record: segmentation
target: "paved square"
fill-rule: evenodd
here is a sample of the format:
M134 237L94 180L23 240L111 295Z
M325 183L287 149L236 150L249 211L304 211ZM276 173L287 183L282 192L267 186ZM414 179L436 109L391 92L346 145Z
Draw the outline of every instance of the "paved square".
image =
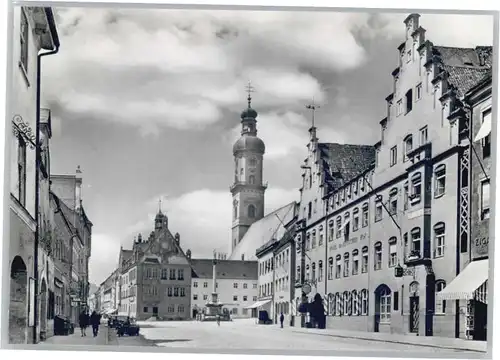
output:
M238 321L223 323L219 326L212 322L202 322L189 321L185 322L140 322L143 340L137 337L125 337L117 339L117 344L121 346L155 346L174 348L215 349L244 349L267 350L314 350L359 351L375 352L392 350L398 351L447 354L451 356L460 352L468 352L461 350L443 349L421 346L390 343L380 341L340 338L323 334L301 333L295 328L286 327L282 329L275 325L258 325L251 321ZM477 353L470 352L472 357L476 357Z

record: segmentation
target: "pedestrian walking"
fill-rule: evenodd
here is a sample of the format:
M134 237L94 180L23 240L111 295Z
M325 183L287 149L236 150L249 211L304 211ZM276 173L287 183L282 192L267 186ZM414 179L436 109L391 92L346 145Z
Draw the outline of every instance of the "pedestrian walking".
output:
M90 317L90 323L92 327L93 332L93 336L96 337L98 334L100 322L100 315L95 311L93 311Z
M89 322L89 318L86 312L84 311L83 310L79 316L79 324L81 331L81 337L86 336L86 327L87 327Z
M284 318L284 316L283 312L281 312L280 319L281 328L283 328Z

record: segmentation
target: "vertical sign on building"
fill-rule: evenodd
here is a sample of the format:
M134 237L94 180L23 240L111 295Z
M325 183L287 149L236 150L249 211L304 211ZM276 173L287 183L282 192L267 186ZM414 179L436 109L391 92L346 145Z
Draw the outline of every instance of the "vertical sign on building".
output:
M34 310L35 308L35 279L30 277L29 280L29 295L28 293L29 298L28 319L28 326L34 326L35 324Z

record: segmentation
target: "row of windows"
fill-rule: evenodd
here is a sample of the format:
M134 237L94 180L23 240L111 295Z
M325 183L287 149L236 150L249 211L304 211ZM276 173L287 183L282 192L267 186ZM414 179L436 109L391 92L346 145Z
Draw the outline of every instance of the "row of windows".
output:
M131 304L123 303L119 305L119 312L123 312L128 313L128 312L135 313L136 311L136 303Z
M198 294L193 294L193 300L198 300L199 298ZM202 297L203 300L208 300L208 296L207 294L203 294ZM248 296L244 295L246 296L242 296L242 301L248 301ZM233 301L238 301L238 297L237 295L233 295ZM253 296L252 299L252 301L257 301L257 296Z
M414 148L413 134L408 135L404 138L403 143L403 162L409 161L409 155L413 150L419 146L422 146L428 143L428 127L424 125L419 131L419 145ZM398 158L398 146L396 145L390 149L390 165L391 167L397 164Z
M134 267L134 269L130 270L131 271L127 274L121 276L120 281L120 285L127 284L136 280L137 271Z
M365 195L369 188L368 181L363 177L353 182L348 186L341 189L337 192L328 200L330 209L333 209L344 206L352 199L354 199L359 196ZM317 212L318 200L315 198L313 207L313 202L309 202L307 210L304 206L304 217L307 211L307 214L308 219L312 218L312 214Z
M360 264L359 249L354 249L352 253L346 252L342 257L339 253L335 259L335 278L347 277L351 275L357 275L360 270ZM421 257L422 249L422 241L421 230L419 227L415 227L408 233L403 234L404 248L404 253L405 257ZM445 252L445 223L439 222L433 228L434 233L433 250L433 258L443 257ZM306 281L323 281L323 261L318 261L318 271L316 274L316 263L306 265L306 270L305 275ZM391 237L388 241L388 246L387 250L388 258L387 263L389 268L396 266L398 262L397 245L397 237ZM383 246L381 241L374 244L374 270L381 270L383 262ZM362 248L361 257L361 273L365 273L368 271L369 255L369 248L366 246ZM334 274L334 258L330 257L328 263L328 279L332 281ZM300 279L301 270L300 266L297 266L297 279Z
M328 294L327 305L327 311L329 316L357 316L369 314L369 298L367 288L360 291L355 290L333 293ZM385 285L380 285L375 292L375 313L380 314L380 321L383 323L389 323L391 319L391 311L399 311L399 291L392 292L390 288ZM440 300L436 297L434 312L436 314L442 314L446 312L446 300ZM446 287L446 283L442 279L435 282L435 289L436 293L440 292ZM418 283L411 283L410 290L412 296L418 296ZM296 298L298 306L301 300Z
M243 283L242 288L244 289L248 289L248 285L247 283ZM193 282L193 287L196 288L198 288L198 282L196 281ZM239 285L238 283L233 283L233 288L238 289ZM208 288L208 282L203 282L203 288ZM257 284L255 283L252 284L253 289L255 289L257 288ZM218 288L218 282L216 282L216 288Z
M276 280L275 279L275 284L270 283L264 284L259 286L259 296L264 297L272 294L274 288L277 292L281 291L290 290L289 277L288 275Z
M290 256L289 249L285 249L287 250L279 254L274 257L264 261L259 264L259 275L264 275L274 270L274 267L279 268L284 267L289 264L290 258Z
M174 296L175 297L185 297L186 295L186 289L183 287L167 287L166 292L167 296L170 297ZM153 285L149 286L144 286L143 290L143 294L146 295L154 296L158 296L158 287Z
M121 294L121 299L127 298L128 297L132 297L137 295L137 286L132 286L132 287L122 290L120 296Z
M409 190L409 182L403 184L403 210L407 210L410 204L413 206L420 203L422 190L422 178L421 173L415 173L411 179L411 193ZM374 221L378 222L383 219L384 209L384 205L391 216L397 216L399 211L398 200L398 194L399 190L395 187L389 191L389 200L386 206L381 195L377 195L375 199L375 206ZM328 240L333 241L335 232L335 238L345 237L346 242L349 238L351 227L351 212L346 212L343 218L340 214L335 220L329 220ZM369 207L368 203L364 203L361 207L361 215L358 207L354 208L352 212L352 232L368 226L369 218ZM434 197L440 197L445 193L446 183L446 169L445 165L439 165L435 171L435 176ZM307 233L305 248L307 250L323 245L324 231L323 225L319 225L318 237L318 242L315 229ZM300 252L300 235L298 235L297 251Z
M175 269L169 268L171 269L163 268L161 269L153 267L147 267L144 275L144 279L151 279L172 280L184 280L184 269Z

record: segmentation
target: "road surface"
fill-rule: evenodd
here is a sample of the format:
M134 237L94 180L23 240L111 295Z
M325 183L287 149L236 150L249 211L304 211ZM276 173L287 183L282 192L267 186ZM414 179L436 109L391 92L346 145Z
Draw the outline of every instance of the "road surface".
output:
M464 351L460 350L433 348L413 345L389 343L384 342L342 338L320 334L301 333L290 327L282 329L275 325L260 325L247 321L221 322L220 327L214 322L202 322L190 321L188 322L140 322L142 337L125 337L117 339L118 346L156 346L172 348L203 349L273 350L304 351L310 350L323 351L366 351L371 353L383 351L398 351L439 354L452 356Z

